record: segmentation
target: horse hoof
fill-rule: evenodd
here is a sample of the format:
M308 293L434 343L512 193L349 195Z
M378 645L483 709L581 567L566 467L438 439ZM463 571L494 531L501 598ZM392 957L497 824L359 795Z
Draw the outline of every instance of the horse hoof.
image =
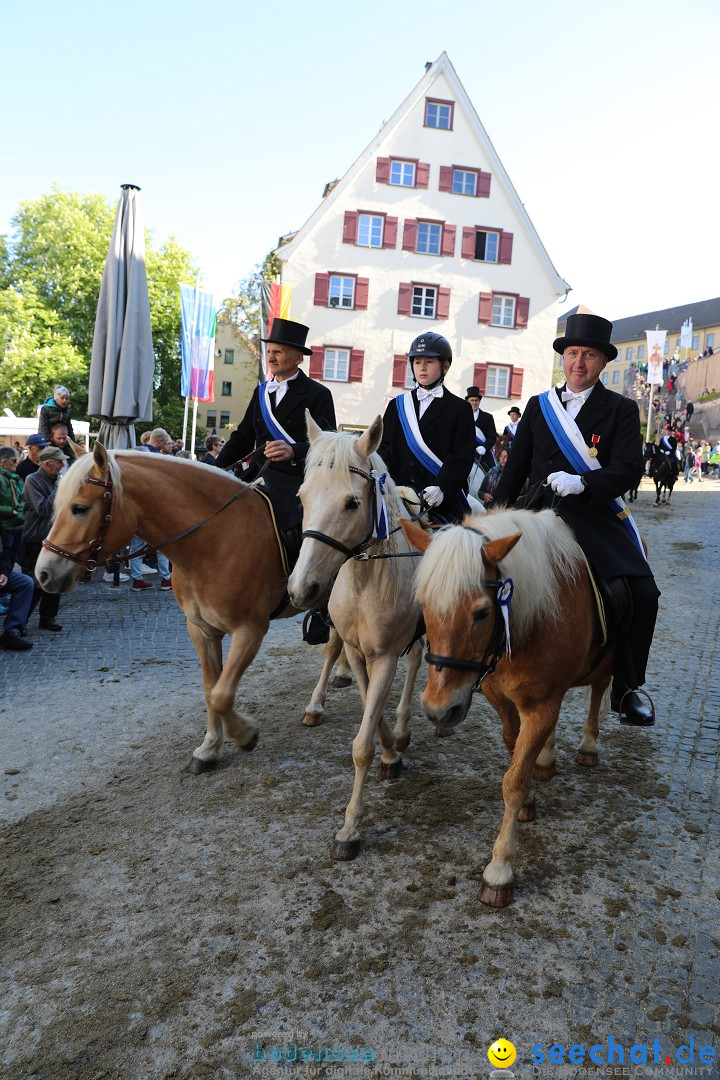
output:
M302 720L302 724L309 727L313 727L318 726L323 723L323 714L319 712L306 712Z
M259 739L259 735L256 730L248 741L248 742L240 746L240 749L248 753L253 751L257 745Z
M490 885L483 877L482 886L478 895L478 899L483 903L494 908L503 908L508 906L512 902L513 894L513 883L503 886L498 886Z
M531 804L523 805L518 813L517 818L517 822L531 822L537 819L537 810L535 802Z
M576 757L577 764L587 767L596 767L599 763L599 757L597 752L583 751L578 750Z
M332 687L337 688L344 688L348 687L352 685L352 678L344 676L336 675L332 681Z
M214 770L217 766L217 759L204 759L193 757L187 767L187 771L192 774L197 775Z
M395 779L400 776L402 768L402 759L398 759L398 761L391 763L386 763L381 760L380 763L380 779Z
M410 744L411 737L408 733L406 736L396 739L395 743L395 747L396 751L401 752L405 751Z
M359 853L360 843L359 839L348 841L336 841L334 856L336 860L343 861L351 861L355 859Z
M436 727L435 732L437 737L445 738L454 735L454 729L450 728L440 727Z
M556 767L554 763L548 766L541 766L536 763L533 767L533 776L537 781L544 782L548 781L553 778L556 772Z

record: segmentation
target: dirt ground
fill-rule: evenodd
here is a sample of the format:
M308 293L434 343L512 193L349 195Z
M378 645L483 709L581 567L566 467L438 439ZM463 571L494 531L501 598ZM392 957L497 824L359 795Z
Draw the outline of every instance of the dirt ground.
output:
M558 775L537 788L538 820L521 828L514 904L498 912L477 902L478 883L499 827L505 754L495 714L481 697L453 738L438 739L419 711L423 672L416 692L412 740L398 781L370 773L362 852L352 864L333 861L332 844L352 788L350 746L361 712L356 689L330 690L327 723L312 730L299 723L321 662L300 640L299 619L273 625L239 692L239 707L260 725L260 743L250 756L227 744L218 771L194 777L185 768L205 729L199 671L172 596L114 597L100 583L83 588L63 605L63 641L37 644L30 669L18 655L1 657L6 698L0 712L3 770L0 1074L4 1078L173 1078L290 1076L484 1078L491 1074L486 1048L500 1035L512 1041L519 1056L508 1076L530 1076L533 1045L651 1044L657 1037L670 1055L689 1038L720 1051L718 798L718 485L676 494L671 508L653 509L650 490L642 490L636 512L664 598L649 679L659 718L654 730L625 729L610 715L601 730L601 765L582 769L573 761L585 710L582 691L569 694L558 728ZM578 1064L534 1069L540 1077L588 1075ZM312 1051L314 1064L291 1061L294 1046ZM597 1076L617 1075L598 1064Z

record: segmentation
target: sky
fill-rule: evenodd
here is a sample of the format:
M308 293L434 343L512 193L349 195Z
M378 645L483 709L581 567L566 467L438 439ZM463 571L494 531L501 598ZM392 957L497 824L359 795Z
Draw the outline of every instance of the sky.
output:
M573 287L559 312L578 304L611 319L718 296L720 142L716 128L720 81L715 45L720 38L719 0L503 0L459 0L442 6L433 0L405 4L366 0L360 5L275 0L266 4L140 0L112 4L98 0L29 0L23 5L0 0L2 114L0 118L0 233L8 234L17 207L58 187L117 199L125 181L141 186L145 223L156 246L172 235L193 255L203 283L220 301L263 260L281 235L299 228L318 206L326 181L341 177L424 74L424 65L446 50L557 270Z

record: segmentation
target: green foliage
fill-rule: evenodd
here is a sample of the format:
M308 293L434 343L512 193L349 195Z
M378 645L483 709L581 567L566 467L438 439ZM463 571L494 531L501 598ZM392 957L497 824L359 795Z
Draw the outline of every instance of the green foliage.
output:
M10 240L0 236L0 400L18 414L33 415L38 404L47 398L59 381L70 388L72 415L82 420L87 406L87 384L100 285L117 209L100 195L86 195L54 189L49 195L21 204L13 220L14 232ZM184 403L180 395L181 348L179 284L197 279L191 256L172 238L158 250L153 249L150 235L146 235L146 260L155 363L154 421L149 427L162 426L177 434L181 433Z
M258 264L252 274L238 283L234 295L224 300L218 312L218 318L230 323L246 337L249 347L259 358L260 352L261 322L261 289L263 282L274 282L281 272L281 263L274 251L270 251L266 257L262 265Z

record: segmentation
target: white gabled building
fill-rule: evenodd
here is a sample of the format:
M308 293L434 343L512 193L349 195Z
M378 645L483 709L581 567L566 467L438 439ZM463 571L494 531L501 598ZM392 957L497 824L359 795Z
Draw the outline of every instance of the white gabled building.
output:
M501 431L510 404L524 404L530 396L549 388L557 320L556 302L569 288L555 270L448 57L443 53L338 183L328 186L323 202L290 241L279 249L283 284L293 287L290 317L310 325L308 344L313 350L308 372L331 388L340 426L366 426L408 382L406 353L413 339L427 329L441 333L451 342L454 359L446 384L462 397L469 385L479 385L484 394L483 408L494 413Z

